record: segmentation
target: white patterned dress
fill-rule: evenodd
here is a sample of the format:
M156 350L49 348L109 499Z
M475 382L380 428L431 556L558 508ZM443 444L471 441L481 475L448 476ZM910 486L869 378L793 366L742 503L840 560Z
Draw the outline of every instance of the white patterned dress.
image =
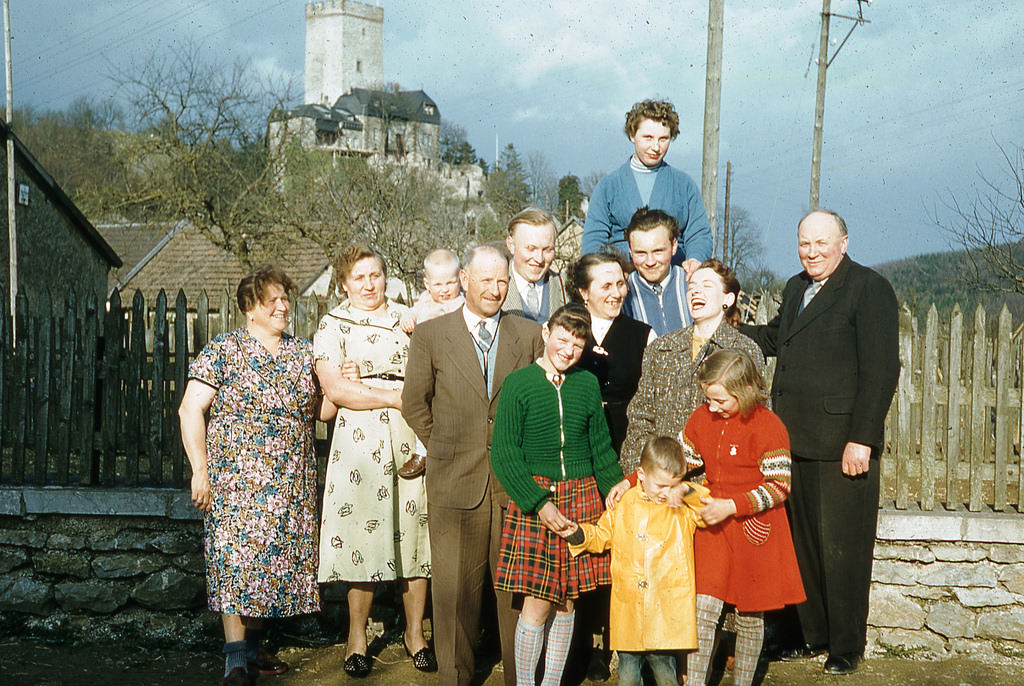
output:
M398 410L387 408L364 410L339 409L328 463L320 533L319 581L371 582L431 576L426 501L423 476L408 480L397 478L397 470L411 455L415 447L415 436ZM341 366L347 359L358 363L363 384L400 390L408 356L409 338L398 324L407 307L388 301L384 319L344 304L330 311L321 321L314 337L314 359Z

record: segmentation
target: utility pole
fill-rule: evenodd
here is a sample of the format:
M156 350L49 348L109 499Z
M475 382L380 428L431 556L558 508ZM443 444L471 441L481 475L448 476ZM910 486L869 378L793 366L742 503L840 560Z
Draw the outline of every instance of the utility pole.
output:
M730 242L730 195L732 170L731 161L727 161L727 171L725 189L724 215L723 220L723 253L722 262L729 266L728 257Z
M9 0L3 0L6 83L6 127L7 189L9 236L9 291L11 320L12 346L16 340L16 318L15 314L18 278L17 267L17 245L14 144L12 124L13 114L13 97L10 17Z
M870 22L864 19L862 13L863 2L870 4L870 0L857 0L857 17L835 14L831 14L831 0L822 0L821 27L820 31L816 99L812 151L809 206L809 210L816 210L819 206L821 157L827 69L845 44L856 27L861 24ZM853 25L830 59L828 56L828 48L830 21L831 16L854 21Z
M720 109L724 8L724 0L709 0L708 37L703 142L702 177L702 197L713 237L716 231L718 163L719 145Z

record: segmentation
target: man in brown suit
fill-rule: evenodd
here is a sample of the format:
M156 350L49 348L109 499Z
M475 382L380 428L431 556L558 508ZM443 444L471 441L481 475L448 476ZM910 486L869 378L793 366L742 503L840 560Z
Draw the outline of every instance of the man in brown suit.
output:
M508 264L501 252L491 246L479 246L467 252L459 278L467 301L462 309L418 325L413 334L402 397L403 415L427 449L426 486L429 511L433 591L433 633L441 684L469 685L474 673L474 651L479 631L482 599L490 576L496 570L504 515L509 500L491 470L488 452L501 383L507 374L534 361L543 354L539 325L521 317L500 313L509 288ZM509 593L497 592L499 628L506 686L515 685L514 638L516 618Z

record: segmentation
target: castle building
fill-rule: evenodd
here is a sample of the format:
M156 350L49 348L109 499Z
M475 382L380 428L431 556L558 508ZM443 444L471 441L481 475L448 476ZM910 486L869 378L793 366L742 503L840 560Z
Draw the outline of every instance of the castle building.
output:
M271 135L279 140L297 136L305 148L329 150L337 154L393 158L429 167L437 165L439 154L440 114L436 104L423 90L403 91L383 84L383 8L351 0L313 0L306 3L305 104L280 113L271 125Z

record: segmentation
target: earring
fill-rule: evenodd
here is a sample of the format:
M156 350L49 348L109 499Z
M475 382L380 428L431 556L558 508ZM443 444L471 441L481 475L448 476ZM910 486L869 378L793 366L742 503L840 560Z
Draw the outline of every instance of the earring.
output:
M724 303L722 307L723 311L727 311L729 309L729 305Z

